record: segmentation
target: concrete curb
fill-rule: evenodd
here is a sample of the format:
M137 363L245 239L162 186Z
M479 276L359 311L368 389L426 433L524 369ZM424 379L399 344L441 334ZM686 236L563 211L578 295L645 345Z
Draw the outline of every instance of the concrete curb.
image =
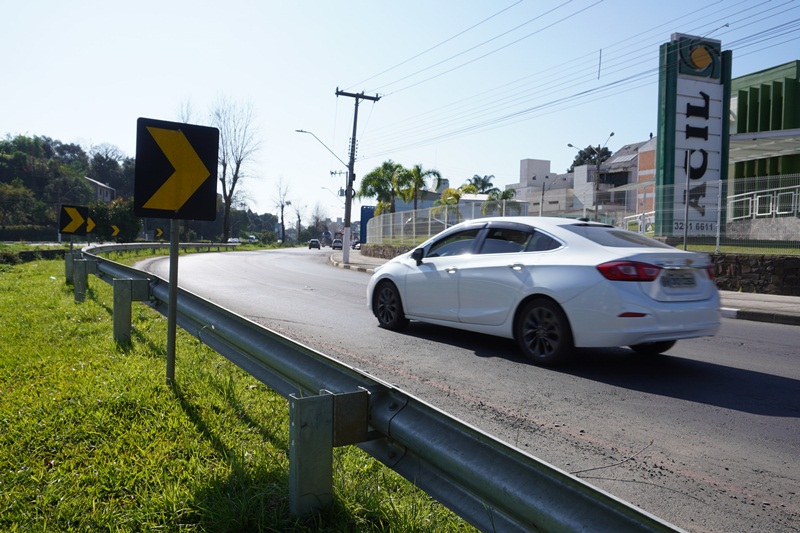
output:
M800 315L791 315L787 314L743 309L738 309L735 318L746 320L771 323L778 324L800 326Z
M374 272L374 268L370 267L360 266L362 265L345 264L334 260L333 256L329 256L328 262L334 266L339 268L352 270L361 272L370 273L370 274Z

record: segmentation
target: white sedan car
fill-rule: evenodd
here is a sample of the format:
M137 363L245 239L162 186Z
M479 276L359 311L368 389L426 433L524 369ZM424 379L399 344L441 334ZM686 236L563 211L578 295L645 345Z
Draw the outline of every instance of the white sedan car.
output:
M367 288L367 302L381 327L398 331L414 320L515 339L524 355L536 364L551 365L567 360L576 347L608 347L627 346L639 353L659 354L671 348L678 339L715 335L720 326L720 299L713 277L714 265L707 254L683 251L642 235L603 224L574 219L541 217L480 218L453 226L414 249L391 260L375 271Z

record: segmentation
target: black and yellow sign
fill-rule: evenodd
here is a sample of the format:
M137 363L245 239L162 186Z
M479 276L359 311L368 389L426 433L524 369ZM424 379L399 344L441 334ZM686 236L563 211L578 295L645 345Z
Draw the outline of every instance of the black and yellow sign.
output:
M140 118L137 121L137 136L134 193L134 212L136 216L194 220L216 220L216 187L219 132L216 128Z
M155 237L160 239L161 238L163 237L163 229L161 228L156 228L154 234L155 232Z
M119 233L120 232L120 228L118 226L114 225L112 225L112 237L116 237Z
M78 206L62 205L59 217L59 232L64 234L85 235L94 229L95 224L89 216L89 208L85 206Z

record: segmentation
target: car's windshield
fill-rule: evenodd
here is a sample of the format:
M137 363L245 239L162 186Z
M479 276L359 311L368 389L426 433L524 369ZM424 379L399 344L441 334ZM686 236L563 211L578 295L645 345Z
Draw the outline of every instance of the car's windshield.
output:
M651 238L632 232L612 227L606 226L588 225L566 225L561 227L588 239L603 246L610 247L621 247L630 248L634 247L655 248L665 248L674 249L673 247Z

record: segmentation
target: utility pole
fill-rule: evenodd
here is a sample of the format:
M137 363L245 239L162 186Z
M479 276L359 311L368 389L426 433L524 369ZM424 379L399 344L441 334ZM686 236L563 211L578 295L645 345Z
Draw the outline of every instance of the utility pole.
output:
M381 96L367 96L362 92L357 94L341 91L337 88L335 94L338 96L345 96L355 98L355 104L353 130L351 140L350 152L345 200L345 214L343 242L343 263L349 264L349 253L351 241L351 204L354 191L353 186L355 179L354 165L355 159L357 127L358 108L361 99L365 100L378 101Z

